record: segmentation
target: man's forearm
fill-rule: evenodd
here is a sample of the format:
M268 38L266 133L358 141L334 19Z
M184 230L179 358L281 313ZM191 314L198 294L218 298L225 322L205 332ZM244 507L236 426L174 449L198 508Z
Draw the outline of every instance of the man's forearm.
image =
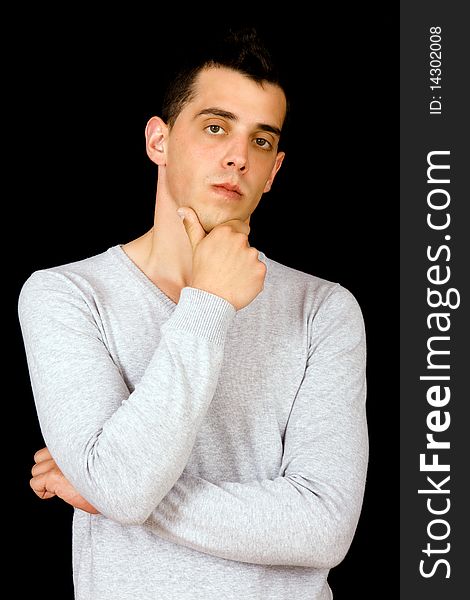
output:
M225 559L258 564L285 565L321 568L332 568L343 559L351 543L359 516L361 489L347 499L333 486L326 486L320 495L307 488L312 484L298 477L279 477L274 480L256 481L248 483L223 482L216 485L202 479L184 473L144 524L159 536L169 541Z

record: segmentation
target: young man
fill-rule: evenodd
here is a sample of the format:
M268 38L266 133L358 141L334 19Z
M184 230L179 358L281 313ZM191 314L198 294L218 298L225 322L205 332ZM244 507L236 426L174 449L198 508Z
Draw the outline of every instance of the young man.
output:
M365 337L361 312L353 296L344 287L279 264L249 245L250 217L264 193L269 190L285 156L277 149L286 111L286 96L258 39L234 36L218 55L179 75L168 93L162 118L152 117L146 128L147 153L159 167L154 227L142 237L82 261L34 272L22 288L19 313L39 420L47 448L37 453L31 485L40 497L58 496L76 507L73 524L73 560L76 599L167 599L332 598L327 579L329 569L343 560L354 535L362 503L369 454L365 410Z

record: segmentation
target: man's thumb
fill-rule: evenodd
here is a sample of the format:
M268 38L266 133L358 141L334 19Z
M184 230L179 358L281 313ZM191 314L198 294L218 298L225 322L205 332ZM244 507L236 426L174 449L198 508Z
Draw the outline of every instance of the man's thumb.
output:
M177 209L177 213L183 221L184 226L187 234L189 238L193 251L194 251L199 242L206 237L206 233L199 221L197 215L194 210L189 207L182 207Z

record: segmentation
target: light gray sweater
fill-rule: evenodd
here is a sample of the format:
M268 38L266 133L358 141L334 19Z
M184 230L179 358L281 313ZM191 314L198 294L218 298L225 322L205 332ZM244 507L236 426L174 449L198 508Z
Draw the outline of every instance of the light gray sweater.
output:
M94 516L75 509L73 525L73 563L76 600L322 600L332 598L327 581L328 571L343 559L351 543L361 510L368 459L368 442L365 408L365 335L361 312L352 294L343 287L283 265L259 253L268 268L264 288L251 304L237 312L227 300L197 288L184 287L177 305L155 286L118 245L90 259L34 272L21 289L19 313L36 407L43 437L60 468L76 489L102 513Z

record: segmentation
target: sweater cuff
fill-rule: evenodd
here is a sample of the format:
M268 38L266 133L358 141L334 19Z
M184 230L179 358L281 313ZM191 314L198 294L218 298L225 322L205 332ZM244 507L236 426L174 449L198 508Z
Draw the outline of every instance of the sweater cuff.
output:
M217 344L223 344L225 339L228 328L236 312L235 308L230 302L219 296L198 288L186 287L181 290L179 301L170 317L162 327L162 329L182 330L204 338Z

